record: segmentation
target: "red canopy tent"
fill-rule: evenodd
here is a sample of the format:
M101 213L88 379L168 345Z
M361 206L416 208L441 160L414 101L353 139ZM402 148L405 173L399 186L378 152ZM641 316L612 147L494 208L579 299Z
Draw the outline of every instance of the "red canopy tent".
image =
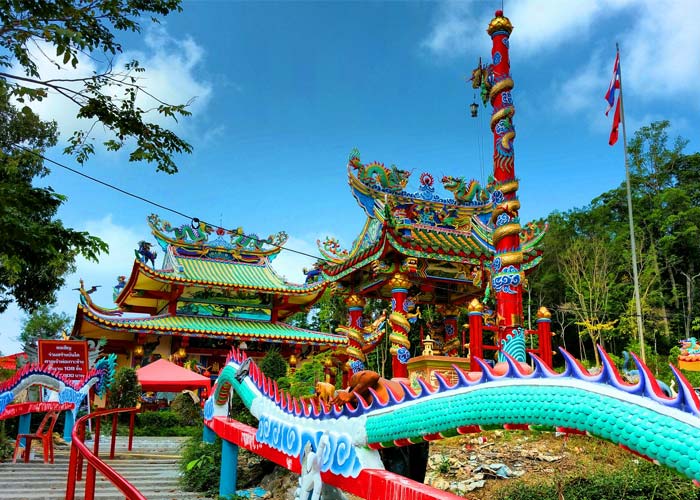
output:
M136 370L138 380L141 385L144 392L178 392L182 390L204 387L208 390L210 389L210 379L187 369L181 367L164 359L160 359L156 361Z

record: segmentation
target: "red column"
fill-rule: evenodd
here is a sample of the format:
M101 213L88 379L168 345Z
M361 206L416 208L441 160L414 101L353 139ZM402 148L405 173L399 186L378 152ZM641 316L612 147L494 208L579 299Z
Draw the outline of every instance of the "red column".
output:
M460 342L458 334L458 329L457 322L459 310L453 307L448 306L443 310L444 318L445 338L443 354L451 356L457 356L459 351L459 346Z
M492 265L492 288L495 293L499 342L517 327L522 326L522 296L520 266L523 259L520 243L520 226L518 216L520 205L516 195L518 183L515 177L513 142L515 138L513 118L515 112L511 91L514 85L510 75L509 48L509 37L513 28L509 21L499 9L496 13L487 30L492 39L492 63L485 86L488 90L493 111L491 123L494 139L494 190L493 194L494 210L491 221L494 225L493 242L496 251Z
M393 332L390 334L392 361L392 376L404 378L408 377L407 365L406 364L410 358L410 342L408 338L408 333L410 329L410 324L408 320L405 301L408 294L408 290L410 286L410 282L405 274L396 273L388 283L391 287L392 299L392 312L389 318L389 322Z
M470 371L481 371L481 368L474 358L483 358L483 306L478 299L473 299L469 305L468 309L469 327L469 340L470 362Z
M539 340L539 346L540 356L545 363L551 368L553 367L553 362L552 357L553 353L552 348L552 340L553 333L551 333L551 314L546 307L542 306L537 313L537 328Z

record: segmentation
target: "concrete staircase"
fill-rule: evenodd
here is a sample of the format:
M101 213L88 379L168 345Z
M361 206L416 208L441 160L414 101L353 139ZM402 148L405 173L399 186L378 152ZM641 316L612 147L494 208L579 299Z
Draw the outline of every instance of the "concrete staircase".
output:
M190 500L206 498L193 493L181 491L178 483L179 473L179 447L184 438L134 438L134 446L132 452L127 452L126 439L118 436L115 459L105 459L109 451L109 440L103 439L100 443L100 457L139 489L146 498L156 500ZM0 500L64 499L68 466L68 447L57 448L55 464L43 464L40 453L36 453L36 458L28 463L0 463ZM125 498L115 487L98 473L94 498L102 500ZM76 498L84 498L84 472L83 481L77 484Z

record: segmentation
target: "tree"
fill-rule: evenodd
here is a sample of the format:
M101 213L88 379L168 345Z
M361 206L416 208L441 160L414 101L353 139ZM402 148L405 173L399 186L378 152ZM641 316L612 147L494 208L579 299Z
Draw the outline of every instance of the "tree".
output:
M276 348L271 348L262 359L260 363L260 369L266 376L274 380L281 378L287 374L288 366L285 360Z
M607 321L611 283L615 280L611 267L612 257L607 243L599 239L587 240L580 238L573 241L572 245L567 249L562 259L561 273L565 278L568 289L572 296L572 301L575 306L572 311L578 320L577 324L584 327L585 331L593 343L596 365L600 364L599 355L595 346L603 338L603 334L612 329L614 322Z
M191 151L191 146L172 132L149 120L154 114L176 119L190 114L185 104L170 104L151 94L141 85L138 75L144 71L137 61L129 61L121 68L114 68L115 56L123 52L122 46L115 34L119 32L140 32L143 17L158 24L158 17L181 10L180 0L54 0L50 2L36 2L24 0L0 0L0 44L5 50L0 56L0 76L10 96L21 102L61 97L74 105L77 117L88 120L88 129L74 131L65 152L75 155L78 162L84 163L95 151L91 133L94 126L100 123L108 135L103 145L109 150L116 151L128 144L130 161L154 162L159 170L174 174L178 169L171 155ZM41 73L41 62L48 62L51 67L77 69L83 56L102 67L89 77L70 72L65 78L49 78Z
M0 201L0 233L4 235L0 243L0 312L4 311L14 298L20 308L30 312L43 304L54 303L55 293L64 283L63 275L74 270L74 259L79 255L96 262L99 253L107 250L107 246L100 239L64 226L62 222L54 218L59 207L66 199L48 187L38 187L35 182L50 173L36 153L41 153L56 143L56 123L44 122L26 106L19 110L12 106L5 83L0 79ZM15 144L22 144L24 149L14 149Z
M19 339L22 342L24 351L30 350L37 347L36 342L40 339L57 339L61 334L71 323L71 319L67 314L54 312L47 306L40 306L35 312L31 314L23 321L22 328Z
M114 381L108 393L107 402L107 408L130 408L135 407L139 400L141 395L141 385L139 384L136 372L133 368L127 367L120 367L116 373Z

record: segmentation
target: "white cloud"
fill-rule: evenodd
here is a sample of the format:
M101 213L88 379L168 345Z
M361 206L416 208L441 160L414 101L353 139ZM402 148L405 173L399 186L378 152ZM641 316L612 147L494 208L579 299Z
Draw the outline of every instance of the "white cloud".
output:
M0 315L0 352L3 355L10 355L21 351L21 344L17 339L21 330L24 316L23 312L13 303L8 308L5 312Z
M448 1L441 4L431 33L422 41L421 46L436 55L442 57L458 56L463 55L469 51L476 53L485 53L488 47L488 38L483 36L485 27L490 19L485 12L476 13L476 4L456 1Z
M134 251L139 240L144 239L143 231L119 225L113 222L111 213L99 220L86 221L78 230L87 231L92 235L99 237L109 245L110 253L102 255L98 263L88 261L80 256L76 261L76 272L66 277L66 284L57 294L56 311L66 313L73 319L79 299L79 293L73 289L79 287L79 280L83 278L87 289L94 285L99 285L97 291L92 294L92 298L98 305L109 308L114 307L112 295L113 286L117 283L116 277L120 275L129 275L135 258ZM25 315L13 303L8 310L0 316L0 351L7 355L19 351L21 346L16 340L21 330L21 322Z
M697 107L698 100L690 97L696 86L700 73L700 31L697 27L697 16L693 14L699 5L693 0L646 0L642 3L637 22L632 30L622 39L622 49L624 57L622 68L625 87L637 94L648 98L663 97L670 99L682 98L679 94L686 93L689 101Z
M161 24L147 29L143 39L146 47L142 50L128 50L113 61L114 72L121 72L127 62L136 59L146 71L141 73L133 72L142 88L159 99L170 104L192 103L188 108L195 118L205 109L212 95L212 84L202 77L199 70L204 57L204 49L190 37L174 39ZM106 68L106 62L96 60L85 54L79 54L77 67L53 63L55 49L51 44L41 44L31 49L42 80L86 78ZM47 99L30 105L44 119L57 121L62 138L66 139L76 129L89 129L91 122L76 118L77 106L53 90ZM147 120L161 125L181 133L191 128L192 117L175 121L154 111L147 115ZM154 109L159 103L142 91L137 98L137 105L144 110ZM99 126L92 131L92 136L98 140L103 139L104 133ZM111 93L116 97L123 95L123 90L115 88Z
M691 98L694 84L700 76L700 51L694 49L700 46L700 33L688 13L694 9L691 0L658 1L652 0L636 0L634 9L635 21L631 28L620 35L622 76L625 96L641 101L662 100L676 100L687 102L692 106L698 107L698 100ZM585 113L586 119L594 129L609 128L611 118L605 119L602 113L606 105L603 101L603 96L612 76L613 48L609 47L604 58L601 50L593 50L585 64L581 66L575 75L563 82L554 82L553 86L560 89L567 89L565 93L556 92L559 108L569 113ZM640 117L633 107L627 106L625 110L629 130L635 130L637 125L648 123L653 119L669 119L668 113L646 114ZM632 100L625 99L626 105ZM685 117L677 117L682 122Z
M283 249L272 263L273 269L281 276L293 283L303 283L306 278L303 272L303 268L311 269L314 263L317 259L287 250ZM305 238L290 236L284 247L302 252L307 254L320 256L319 252L316 246L314 238Z
M533 55L547 49L554 49L562 43L585 34L590 31L596 17L602 14L609 15L616 10L622 9L635 0L604 0L573 2L563 2L552 0L521 0L507 4L505 14L511 21L517 34L519 52L526 55ZM484 53L490 46L487 37L484 32L495 12L490 7L485 10L482 3L449 1L441 4L431 33L423 40L422 45L438 56L449 57L461 56L467 53Z

